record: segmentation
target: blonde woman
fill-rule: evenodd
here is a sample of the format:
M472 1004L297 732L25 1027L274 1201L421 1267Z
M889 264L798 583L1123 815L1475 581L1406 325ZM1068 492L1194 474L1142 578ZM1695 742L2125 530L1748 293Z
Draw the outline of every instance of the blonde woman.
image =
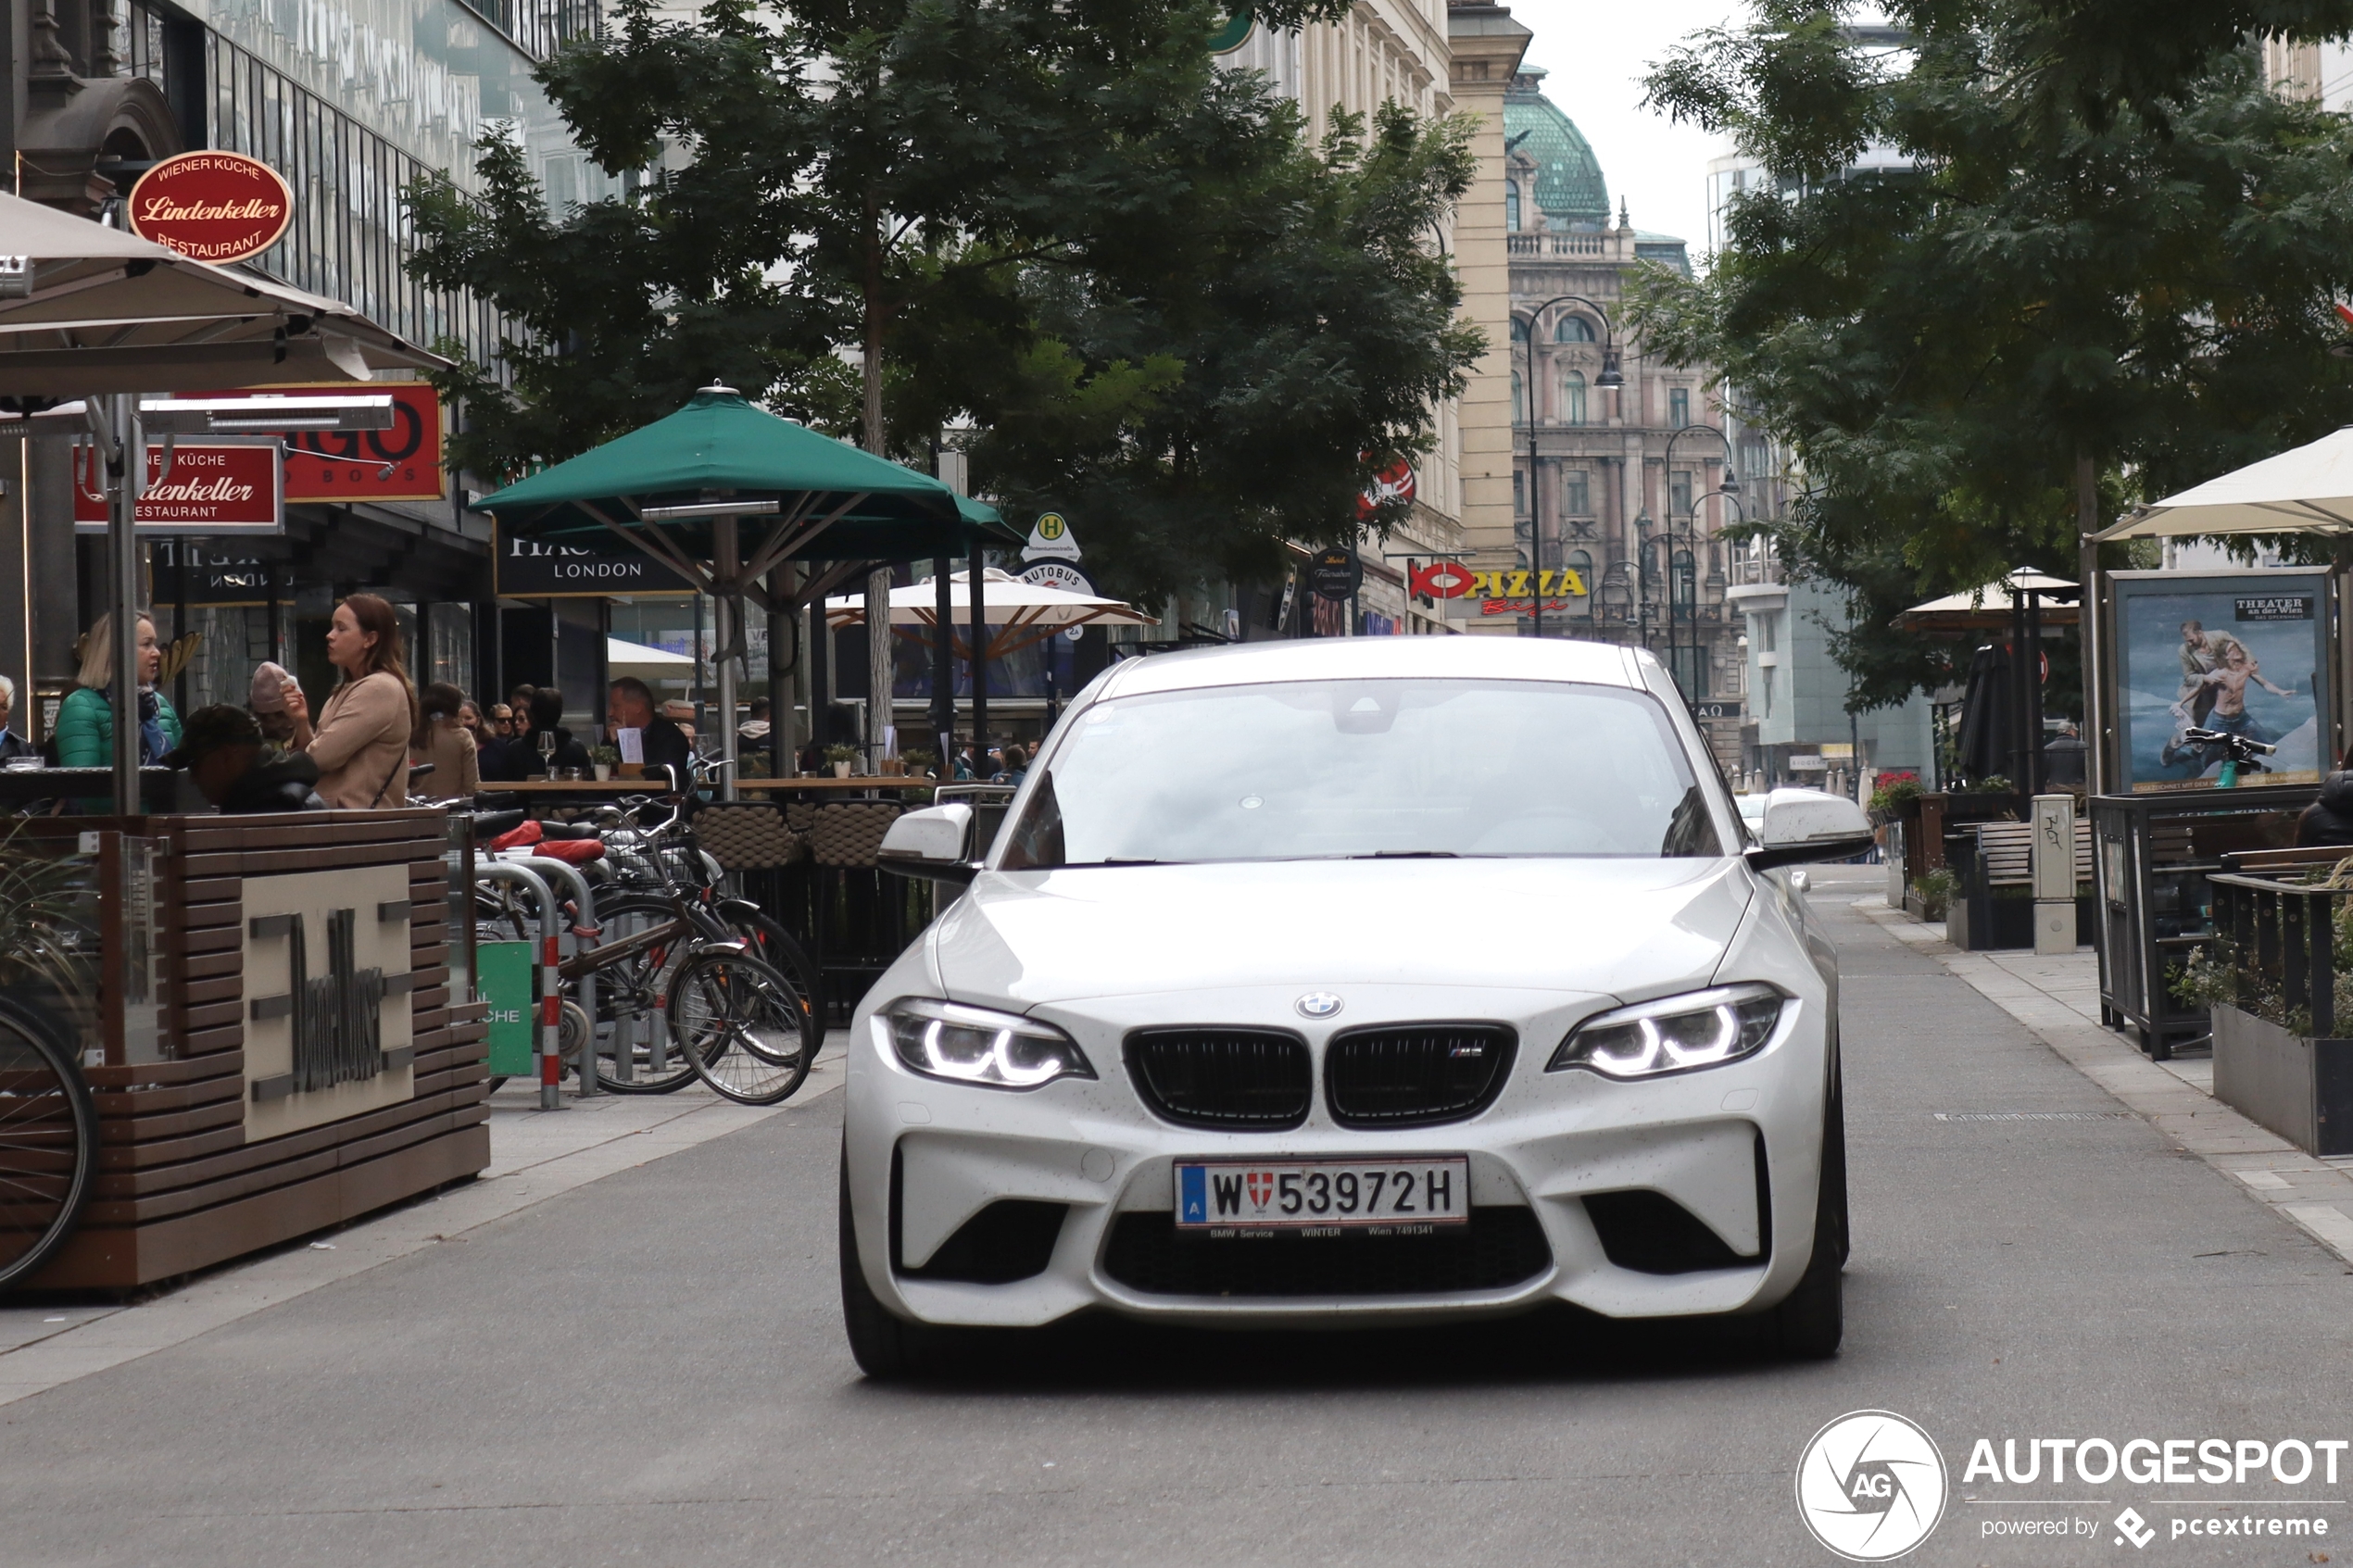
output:
M289 684L285 700L294 722L294 747L309 756L321 771L317 792L329 807L341 809L405 808L409 741L419 723L416 692L406 671L398 623L390 604L375 595L349 595L335 608L326 640L329 659L344 677L323 707L314 728L301 688Z
M61 767L107 767L113 762L113 714L110 689L113 679L113 632L110 613L99 617L82 639L78 686L61 703L56 732L57 751ZM143 614L137 620L138 684L137 709L141 732L140 757L142 765L154 765L178 746L182 732L179 717L156 686L163 655L152 620Z

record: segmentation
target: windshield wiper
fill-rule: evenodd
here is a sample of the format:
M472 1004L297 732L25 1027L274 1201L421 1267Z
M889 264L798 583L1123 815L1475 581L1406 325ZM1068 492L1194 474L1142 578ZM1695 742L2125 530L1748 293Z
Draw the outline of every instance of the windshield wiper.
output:
M1341 857L1348 859L1445 859L1461 858L1457 852L1437 849L1415 849L1411 850L1385 850L1369 853Z
M1135 859L1107 858L1097 861L1088 862L1064 862L1064 868L1156 866L1169 864L1187 863L1151 859Z

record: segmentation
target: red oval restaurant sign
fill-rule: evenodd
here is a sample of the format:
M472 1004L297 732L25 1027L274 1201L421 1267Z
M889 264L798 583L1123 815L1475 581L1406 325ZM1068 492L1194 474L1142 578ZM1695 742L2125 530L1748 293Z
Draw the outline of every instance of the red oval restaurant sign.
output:
M284 232L291 218L291 191L282 177L269 166L234 152L205 151L178 154L153 165L134 184L128 202L132 230L141 236L197 260L218 264L238 260L266 251Z

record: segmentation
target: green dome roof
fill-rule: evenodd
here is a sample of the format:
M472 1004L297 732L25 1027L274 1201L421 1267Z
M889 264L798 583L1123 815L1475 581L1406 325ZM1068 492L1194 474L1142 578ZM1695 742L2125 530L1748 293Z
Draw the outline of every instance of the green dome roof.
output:
M1529 156L1538 167L1535 205L1556 229L1577 222L1607 228L1612 215L1604 175L1591 148L1571 120L1543 94L1541 83L1546 72L1532 68L1515 74L1504 102L1504 127L1507 147ZM1522 220L1530 229L1536 226L1529 218Z

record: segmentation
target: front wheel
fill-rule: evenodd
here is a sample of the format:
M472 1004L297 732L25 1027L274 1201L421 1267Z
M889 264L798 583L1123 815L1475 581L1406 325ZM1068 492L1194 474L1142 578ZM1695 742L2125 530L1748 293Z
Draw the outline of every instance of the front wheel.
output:
M62 1035L44 1015L0 997L0 1292L34 1273L69 1236L88 1198L94 1176L98 1134L94 1103Z
M841 1162L838 1187L838 1255L845 1328L853 1358L863 1374L879 1382L901 1379L925 1372L939 1358L945 1336L940 1329L902 1320L888 1311L875 1297L865 1276L853 1223L845 1149Z
M743 1104L772 1105L787 1098L804 1083L815 1056L805 1036L806 1016L797 989L783 973L733 946L712 946L688 958L669 984L662 1012L673 1037L699 1077L721 1096Z
M1822 1361L1837 1354L1843 1339L1843 1270L1849 1248L1842 1093L1834 1083L1826 1115L1815 1226L1808 1266L1794 1290L1768 1315L1776 1349L1787 1358Z

